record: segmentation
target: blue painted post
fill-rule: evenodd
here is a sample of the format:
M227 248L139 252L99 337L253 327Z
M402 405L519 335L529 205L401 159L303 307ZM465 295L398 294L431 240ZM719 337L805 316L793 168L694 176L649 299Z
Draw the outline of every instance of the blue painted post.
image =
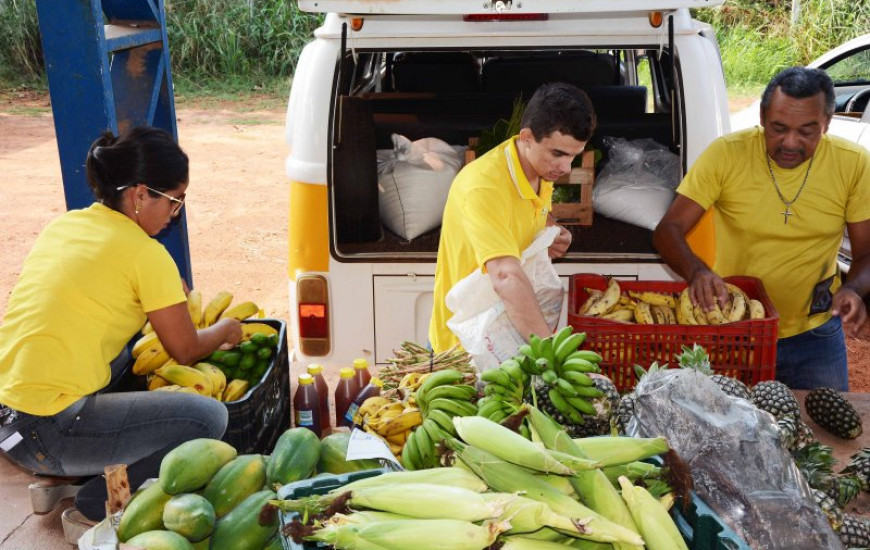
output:
M85 208L95 200L86 182L84 163L89 146L101 133L110 130L116 134L136 125L149 125L165 129L178 140L163 0L36 0L37 9L58 145L67 209ZM157 237L169 251L188 285L193 289L185 212Z

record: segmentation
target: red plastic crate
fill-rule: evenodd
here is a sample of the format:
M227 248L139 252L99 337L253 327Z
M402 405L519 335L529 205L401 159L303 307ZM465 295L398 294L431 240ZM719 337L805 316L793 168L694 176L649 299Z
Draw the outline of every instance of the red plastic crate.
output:
M684 345L690 347L695 343L706 348L714 371L734 377L751 386L760 381L775 379L778 315L760 280L754 277L742 276L725 277L726 281L740 288L750 298L759 300L763 304L766 316L762 319L738 321L721 325L672 325L660 324L638 325L576 314L589 297L586 288L604 290L610 278L595 274L576 274L571 276L568 304L568 323L576 331L588 334L583 348L594 350L602 356L601 372L610 377L620 391L630 391L637 382L633 366L639 364L645 368L655 361L677 367L676 356L680 354ZM618 280L622 291L651 291L677 294L687 286L683 281L644 281Z

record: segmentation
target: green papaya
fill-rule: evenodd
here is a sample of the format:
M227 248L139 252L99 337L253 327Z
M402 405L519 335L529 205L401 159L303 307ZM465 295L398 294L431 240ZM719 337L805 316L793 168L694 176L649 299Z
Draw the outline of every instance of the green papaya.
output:
M314 471L320 458L320 441L314 433L306 428L299 427L286 430L279 438L266 465L267 485L272 488L303 479L308 478Z
M192 544L182 536L172 531L156 530L152 530L137 535L126 542L127 546L138 547L147 550L193 550Z
M250 495L262 489L266 481L266 463L261 455L241 455L223 466L207 484L202 494L212 505L215 513L218 518L222 517Z
M164 492L171 495L195 491L205 486L215 473L225 464L236 457L237 452L230 444L214 439L201 438L182 443L166 455L161 462L159 478Z
M273 506L268 506L264 511L264 506L272 499L277 498L276 492L269 490L263 490L249 496L225 516L219 520L212 534L210 550L261 550L278 531L278 510Z
M163 519L163 512L165 505L171 497L162 490L161 483L158 481L137 492L127 505L123 512L117 532L119 541L124 542L141 533L154 530L160 530L164 528Z
M380 468L381 466L379 461L375 459L357 460L349 461L345 460L350 434L345 432L337 432L326 437L321 440L320 456L317 468L318 473L342 474L357 471Z
M190 493L173 496L166 504L163 511L163 521L165 528L181 535L191 542L196 542L208 537L214 528L216 519L214 508L210 502L202 496Z

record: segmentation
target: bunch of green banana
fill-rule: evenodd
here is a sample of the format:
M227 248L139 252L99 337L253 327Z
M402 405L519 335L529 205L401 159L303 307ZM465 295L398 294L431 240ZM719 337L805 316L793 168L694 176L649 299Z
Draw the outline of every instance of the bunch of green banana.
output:
M576 424L585 423L581 414L594 415L598 413L589 400L603 396L587 373L600 373L598 364L602 357L594 351L578 349L585 339L585 333L573 333L572 326L566 326L554 335L543 339L532 334L529 343L519 347L521 368L529 374L537 375L538 389L535 393L550 403L554 409Z
M523 371L520 362L517 358L511 358L502 362L499 367L486 370L480 374L480 379L486 384L483 390L484 396L478 402L478 415L498 423L517 411L522 404L530 379L530 375Z
M423 420L421 425L408 435L402 450L402 464L408 471L439 466L439 453L436 447L442 440L457 436L452 418L458 416L474 416L478 410L476 403L477 391L475 387L464 383L465 374L450 368L430 373L413 394L414 399L421 412Z

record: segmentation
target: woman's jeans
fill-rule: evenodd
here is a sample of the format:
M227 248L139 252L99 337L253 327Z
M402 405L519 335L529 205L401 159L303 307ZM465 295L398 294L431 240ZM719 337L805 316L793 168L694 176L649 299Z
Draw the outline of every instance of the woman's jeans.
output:
M225 404L209 397L173 392L132 391L117 393L97 393L81 399L53 416L37 416L20 413L15 421L0 430L0 442L17 431L23 438L18 444L6 451L6 455L20 466L34 473L57 476L82 476L102 474L105 466L113 464L131 464L162 449L196 438L221 438L227 426L228 414ZM116 371L122 361L115 361L113 365L113 376Z
M793 389L813 389L819 387L828 387L844 392L849 390L847 356L841 318L835 317L815 329L790 337L778 340L777 355L776 378Z

